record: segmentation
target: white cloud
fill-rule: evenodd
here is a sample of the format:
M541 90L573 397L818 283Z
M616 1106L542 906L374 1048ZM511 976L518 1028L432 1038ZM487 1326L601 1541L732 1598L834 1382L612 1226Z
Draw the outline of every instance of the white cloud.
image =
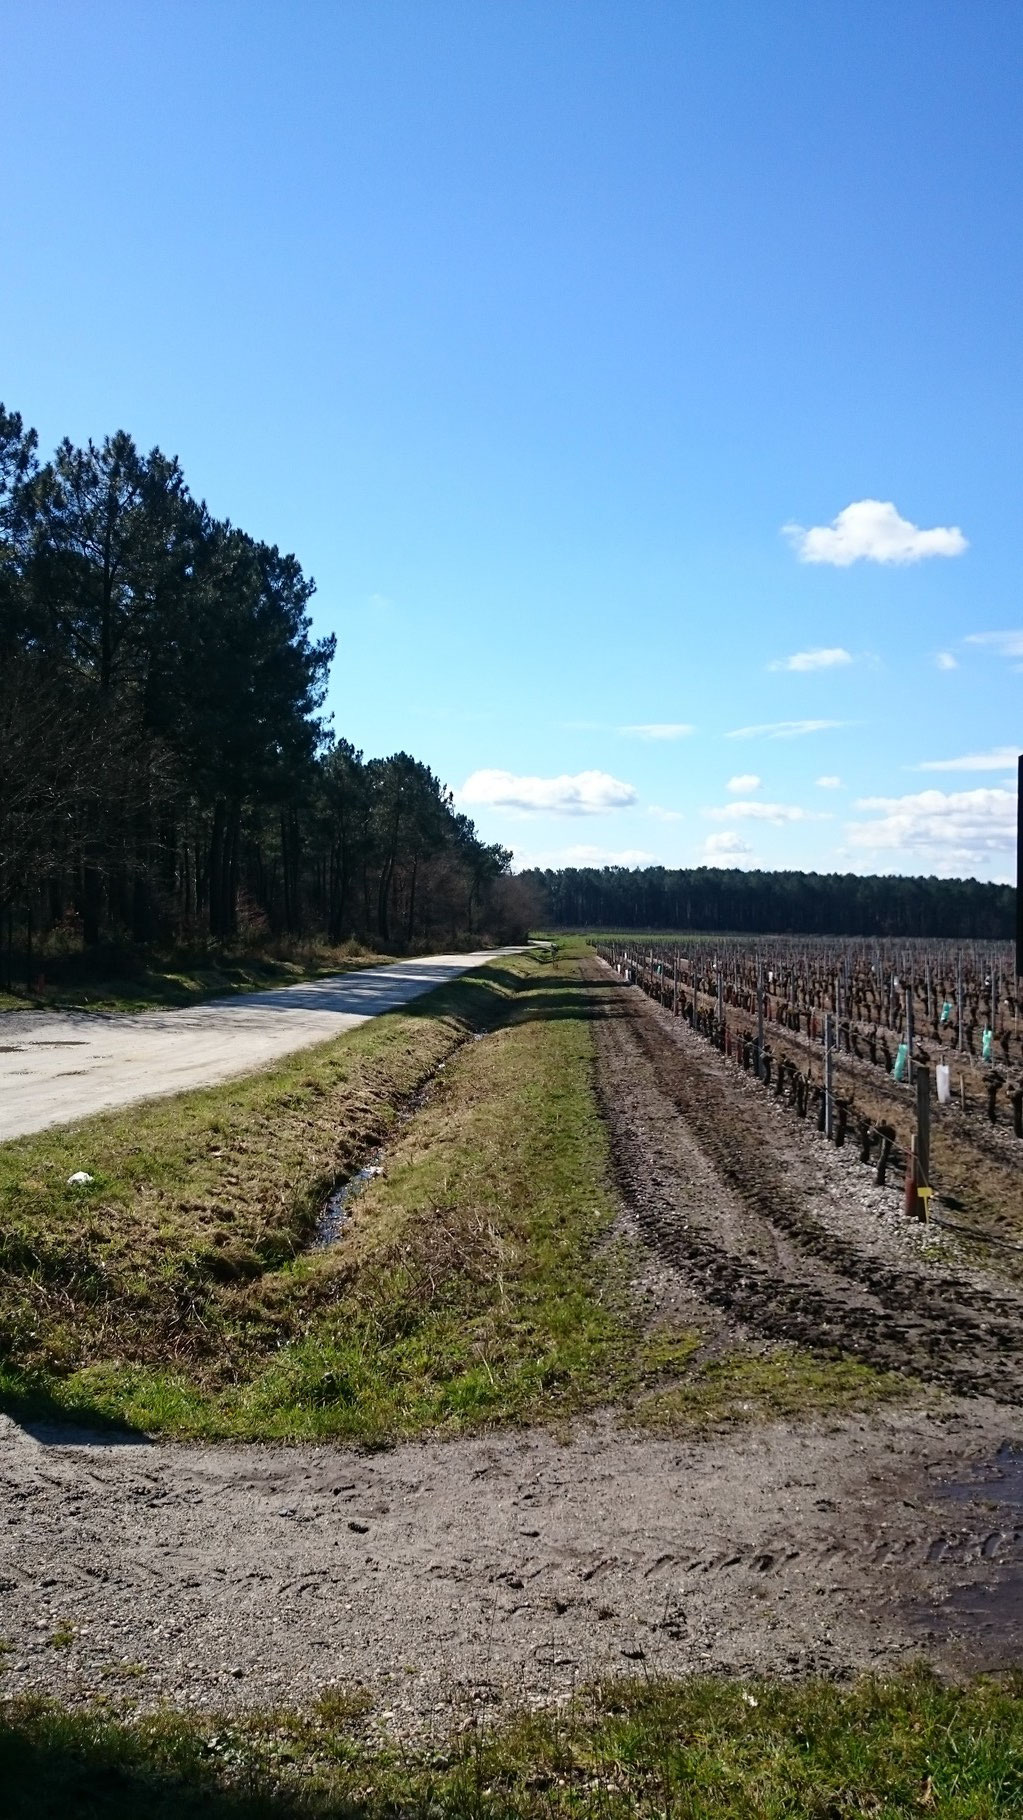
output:
M574 844L563 848L539 852L515 851L514 870L523 870L535 867L539 868L624 866L633 867L654 863L656 855L641 849L611 850L588 844Z
M646 814L653 819L668 823L677 822L684 819L684 812L668 809L652 804L647 807Z
M732 820L757 820L777 825L783 825L796 822L831 819L826 813L809 811L798 805L781 804L758 801L739 801L729 804L704 808L701 812L708 818L721 821Z
M980 788L959 792L925 791L900 797L875 797L860 799L855 808L872 813L873 819L849 823L846 836L853 847L880 850L897 850L926 859L938 871L946 872L977 865L993 855L1002 855L1014 848L1016 835L1016 791L998 788Z
M741 774L731 777L726 786L729 792L745 795L761 787L762 781L757 774Z
M971 754L940 761L924 761L911 768L921 772L957 772L1016 771L1019 757L1018 748L1004 746L985 753Z
M466 781L458 795L462 803L478 807L505 808L529 814L548 813L570 815L595 814L631 806L638 800L635 787L600 771L588 771L549 778L516 775L503 770L485 769L473 773Z
M702 855L707 864L725 865L750 856L753 850L749 844L737 833L725 831L709 835L704 843Z
M952 557L963 553L969 545L959 527L939 527L923 530L900 515L892 502L864 499L845 507L828 526L803 527L791 522L782 527L802 562L846 567L861 559L882 563L907 564L932 556Z
M650 741L669 741L691 736L695 730L693 725L685 723L646 723L622 726L617 729L620 734Z
M821 776L816 779L816 787L823 789L832 790L843 788L841 778L836 775L827 774Z
M964 642L993 651L995 654L1014 659L1023 659L1023 630L1009 630L1000 632L991 632L969 635Z
M942 651L935 654L934 661L935 667L942 671L948 672L958 669L958 661L952 653L946 651Z
M843 721L824 719L803 719L747 726L729 731L725 736L734 739L760 737L775 739L785 739L799 737L825 730L840 728L850 724Z
M805 673L849 665L853 662L853 657L844 647L820 648L795 653L785 658L772 661L768 666L768 670Z

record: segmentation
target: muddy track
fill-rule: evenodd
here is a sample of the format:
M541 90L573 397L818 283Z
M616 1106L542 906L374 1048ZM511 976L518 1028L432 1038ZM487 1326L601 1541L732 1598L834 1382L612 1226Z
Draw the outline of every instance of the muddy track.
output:
M595 960L586 969L595 989L599 1088L611 1131L616 1167L643 1236L669 1262L697 1279L702 1296L755 1332L831 1355L844 1354L963 1394L1023 1403L1023 1297L939 1263L902 1268L880 1256L864 1230L863 1243L824 1224L814 1211L812 1183L821 1153L812 1133L792 1123L782 1143L767 1100L748 1090L716 1051ZM693 1194L689 1148L694 1141L720 1185L720 1195Z

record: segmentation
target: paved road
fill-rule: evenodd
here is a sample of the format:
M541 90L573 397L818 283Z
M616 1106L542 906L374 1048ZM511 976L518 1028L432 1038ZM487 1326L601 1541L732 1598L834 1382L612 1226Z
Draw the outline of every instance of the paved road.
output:
M210 1001L191 1008L136 1014L17 1012L0 1017L0 1141L144 1099L206 1085L253 1070L288 1053L331 1038L378 1015L401 1006L481 964L521 950L512 948L475 953L428 956L260 993Z

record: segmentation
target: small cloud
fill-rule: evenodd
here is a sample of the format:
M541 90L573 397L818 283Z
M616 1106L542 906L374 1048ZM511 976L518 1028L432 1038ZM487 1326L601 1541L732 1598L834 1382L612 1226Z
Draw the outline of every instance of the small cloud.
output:
M596 814L632 806L638 800L635 787L600 771L585 771L573 776L565 775L549 778L516 775L502 770L478 770L468 778L459 793L461 802L478 807L506 808L529 814L547 813L571 815Z
M773 661L767 665L769 670L805 673L849 665L854 661L852 656L846 649L839 647L821 648L795 653L786 658Z
M777 825L831 819L826 813L809 811L798 805L781 804L757 801L738 801L729 804L704 808L701 812L708 818L718 820L757 820Z
M515 851L514 869L518 871L536 868L542 869L568 867L599 867L610 866L635 867L653 863L656 855L641 849L611 850L588 844L574 844L563 848L538 852Z
M387 613L393 609L394 603L391 598L378 592L370 595L367 600L367 606L372 613Z
M649 805L646 812L649 817L667 823L678 822L684 819L684 813L676 810L666 809L658 805Z
M997 655L1012 659L1023 659L1023 630L1009 630L1000 632L991 632L969 635L964 642L992 651Z
M703 845L702 856L707 863L713 865L725 865L743 858L748 858L752 853L752 848L741 836L733 832L724 831L708 836Z
M935 653L934 662L936 668L946 672L958 669L958 661L952 653L945 651Z
M825 774L816 779L816 787L828 790L834 790L842 788L842 781L840 777L836 775Z
M761 778L755 774L740 774L731 778L725 786L729 792L746 795L760 788L762 783Z
M904 852L922 857L946 874L1015 850L1017 798L1015 789L980 788L972 790L947 793L935 789L897 797L860 798L855 808L870 812L873 819L850 823L846 831L851 847Z
M901 516L892 502L864 499L845 507L829 525L805 528L793 522L781 528L795 549L800 561L844 567L860 560L889 564L908 564L933 556L953 557L962 554L969 545L961 530L956 526L922 529Z
M691 736L695 730L694 725L683 723L644 723L617 727L619 734L649 741L671 741Z
M761 737L773 739L784 739L800 737L822 731L840 728L851 724L844 721L825 719L804 719L754 725L729 731L725 736L732 739Z
M970 754L946 760L924 761L910 768L922 772L959 772L1016 771L1020 753L1016 747L1002 746L986 753Z

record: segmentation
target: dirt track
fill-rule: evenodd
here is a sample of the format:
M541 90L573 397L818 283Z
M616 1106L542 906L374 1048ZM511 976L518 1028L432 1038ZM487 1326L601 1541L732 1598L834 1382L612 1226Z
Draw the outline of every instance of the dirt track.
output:
M853 1356L969 1396L985 1395L1023 1405L1023 1292L957 1255L955 1242L904 1219L900 1189L877 1189L849 1146L839 1152L686 1026L596 961L588 965L601 1013L596 1020L600 1087L620 1174L644 1241L692 1281L712 1305L758 1334Z
M448 1726L454 1704L552 1699L594 1675L635 1671L825 1673L898 1665L919 1653L952 1672L1016 1658L1023 1602L1023 1475L1019 1298L949 1254L927 1257L922 1229L905 1226L897 1195L871 1187L854 1161L793 1122L733 1069L722 1083L716 1054L597 966L579 1012L594 1015L599 1076L626 1195L622 1218L648 1245L643 1288L653 1303L691 1314L727 1341L742 1332L850 1351L880 1364L902 1364L939 1390L871 1417L764 1426L687 1443L632 1433L607 1416L567 1440L540 1432L410 1445L368 1455L342 1448L122 1446L0 1422L0 1635L14 1646L2 1659L3 1685L85 1699L99 1690L134 1706L169 1700L215 1707L302 1699L333 1682L358 1680L372 1687L384 1722L405 1730Z
M336 1448L69 1446L17 1432L5 1421L0 1466L6 1516L0 1558L5 1687L83 1698L98 1691L148 1706L163 1699L209 1706L299 1701L340 1680L365 1682L401 1728L448 1723L452 1702L556 1698L581 1680L608 1673L720 1671L834 1674L902 1662L924 1649L949 1669L999 1662L1014 1645L1003 1614L1023 1578L1023 1503L1011 1471L956 1496L942 1495L940 1482L962 1478L961 1460L992 1461L1007 1434L1003 1413L977 1404L840 1422L819 1433L782 1424L690 1445L621 1434L605 1423L580 1431L569 1446L544 1433L417 1445L364 1456Z

